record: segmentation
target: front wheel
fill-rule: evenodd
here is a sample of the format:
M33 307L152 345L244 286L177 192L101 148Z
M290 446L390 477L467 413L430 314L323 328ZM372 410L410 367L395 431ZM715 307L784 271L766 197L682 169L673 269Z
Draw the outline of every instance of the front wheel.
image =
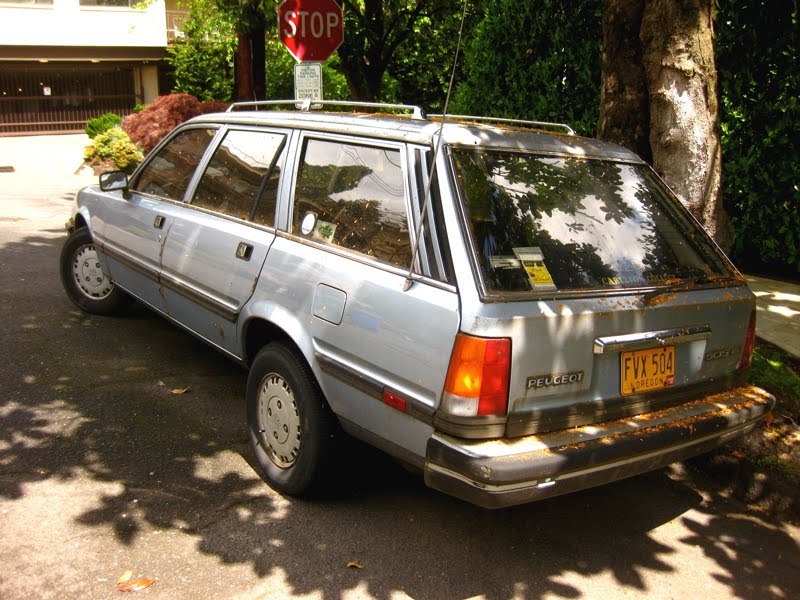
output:
M66 240L60 256L60 273L63 286L70 300L83 311L94 314L105 315L118 314L130 301L130 297L112 281L102 268L95 245L88 228L83 227L73 231Z
M273 343L262 348L251 365L247 385L247 415L250 439L262 476L273 489L292 496L303 496L318 490L324 478L327 465L333 450L336 429L335 420L309 367L293 350L281 344Z

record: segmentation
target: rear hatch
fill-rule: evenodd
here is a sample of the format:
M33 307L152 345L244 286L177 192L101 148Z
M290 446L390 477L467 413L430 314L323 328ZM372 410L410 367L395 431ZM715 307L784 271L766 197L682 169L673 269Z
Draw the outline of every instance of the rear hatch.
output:
M506 414L469 418L447 414L447 401L439 415L439 428L470 437L496 435L501 424L510 437L612 420L665 408L732 387L740 380L754 326L754 298L742 279L695 220L647 165L639 161L457 147L449 149L461 196L465 232L471 246L478 289L478 302L464 301L462 331L475 336L510 340L510 373Z

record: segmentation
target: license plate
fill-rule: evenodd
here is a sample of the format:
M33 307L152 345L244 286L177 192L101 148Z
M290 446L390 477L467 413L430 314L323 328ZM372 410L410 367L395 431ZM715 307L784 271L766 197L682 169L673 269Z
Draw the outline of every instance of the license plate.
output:
M621 396L627 396L665 388L674 385L675 377L674 347L669 346L621 353Z

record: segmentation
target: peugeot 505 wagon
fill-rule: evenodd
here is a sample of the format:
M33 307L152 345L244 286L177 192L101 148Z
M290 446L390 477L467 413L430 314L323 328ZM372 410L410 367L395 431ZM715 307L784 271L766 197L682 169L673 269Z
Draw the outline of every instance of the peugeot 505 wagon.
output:
M709 450L754 428L774 404L774 397L744 381L755 339L755 301L741 275L649 166L626 148L576 136L568 126L467 117L429 117L421 110L390 106L313 110L296 110L265 102L236 104L226 113L200 116L176 128L130 176L114 171L78 193L59 267L69 299L89 314L114 314L135 298L249 369L245 404L249 434L262 476L272 488L290 495L306 495L325 479L342 432L361 439L421 471L428 486L484 507L502 507L554 496L645 472Z

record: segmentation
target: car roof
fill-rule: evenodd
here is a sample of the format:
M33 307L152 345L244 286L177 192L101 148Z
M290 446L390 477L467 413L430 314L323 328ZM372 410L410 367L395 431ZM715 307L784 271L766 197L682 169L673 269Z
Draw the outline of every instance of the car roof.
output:
M431 146L441 131L443 144L464 148L475 148L530 152L642 163L638 156L623 146L575 135L567 125L450 115L428 116L421 112L413 115L367 112L346 112L311 110L234 110L223 113L210 113L193 118L189 123L203 123L312 129L320 132L366 136ZM563 131L548 131L554 127ZM243 103L244 108L248 105L257 103ZM385 105L393 109L397 105Z

